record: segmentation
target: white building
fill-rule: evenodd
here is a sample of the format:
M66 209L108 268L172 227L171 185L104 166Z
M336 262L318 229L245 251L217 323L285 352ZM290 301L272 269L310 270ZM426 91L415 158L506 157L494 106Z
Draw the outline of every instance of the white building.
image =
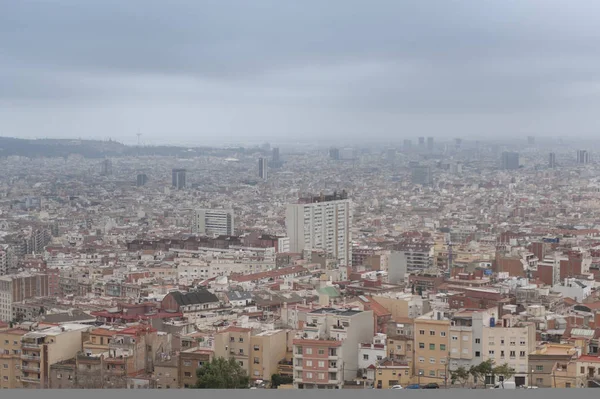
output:
M588 281L572 278L565 278L563 284L553 286L551 290L555 292L561 293L563 297L570 298L576 301L581 302L589 296L591 295L592 287L594 281Z
M351 232L352 220L351 203L344 191L340 194L326 195L302 199L297 204L288 204L286 211L286 219L287 235L290 240L290 252L299 253L307 249L321 249L334 257L343 266L351 266L352 260L352 239Z
M371 342L363 343L359 343L358 358L358 367L363 376L367 374L367 369L371 366L377 366L381 361L387 357L387 336L384 334L376 334L373 338Z
M230 236L234 235L234 213L232 209L197 209L194 213L192 225L192 233L201 234L211 236L227 235Z

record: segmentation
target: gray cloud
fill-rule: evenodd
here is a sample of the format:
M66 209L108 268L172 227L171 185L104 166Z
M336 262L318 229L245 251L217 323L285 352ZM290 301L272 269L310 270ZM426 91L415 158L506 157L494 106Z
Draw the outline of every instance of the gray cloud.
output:
M576 128L576 133L590 134L600 127L594 115L600 100L600 55L596 55L600 31L596 19L600 4L591 0L514 0L481 2L440 0L412 1L305 0L301 2L274 0L237 1L229 0L141 0L90 2L75 0L0 2L0 136L119 137L142 129L148 140L172 139L194 141L226 136L236 140L246 137L274 139L288 135L331 137L362 135L366 131L383 138L422 134L449 135L531 133L555 135Z

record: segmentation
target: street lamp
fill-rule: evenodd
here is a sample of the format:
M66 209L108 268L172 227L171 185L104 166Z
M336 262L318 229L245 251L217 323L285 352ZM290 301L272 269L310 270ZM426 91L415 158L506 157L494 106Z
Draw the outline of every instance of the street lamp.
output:
M420 380L421 382L421 376L423 375L423 371L421 370L419 370L418 375L418 383L419 387L421 385Z
M531 369L530 379L529 384L531 390L532 387L532 380L534 371L535 370Z

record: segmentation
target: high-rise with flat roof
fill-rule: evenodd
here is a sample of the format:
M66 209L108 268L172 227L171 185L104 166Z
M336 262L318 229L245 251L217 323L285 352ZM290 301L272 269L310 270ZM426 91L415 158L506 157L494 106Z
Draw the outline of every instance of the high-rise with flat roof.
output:
M260 179L267 180L268 176L268 160L265 158L260 157L258 161L258 174Z
M180 190L185 188L186 186L186 169L173 169L172 172L172 186L177 189Z
M225 235L230 236L234 235L234 213L232 209L198 209L194 212L192 224L192 232L198 234L213 236L220 236Z
M552 153L549 154L549 162L548 164L549 168L555 168L556 166L556 154L552 152Z
M287 234L290 239L290 252L299 253L307 249L321 249L339 261L340 265L351 266L352 256L352 241L351 230L352 222L351 201L347 198L348 193L344 192L301 199L298 203L287 205L286 214L286 222Z
M515 152L507 152L507 151L502 153L501 160L501 168L504 170L515 170L519 169L520 164L519 163L519 154Z

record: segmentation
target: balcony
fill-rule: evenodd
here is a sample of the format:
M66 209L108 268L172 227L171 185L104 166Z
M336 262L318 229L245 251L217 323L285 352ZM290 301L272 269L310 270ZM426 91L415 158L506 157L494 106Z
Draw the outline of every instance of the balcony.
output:
M36 356L25 354L21 354L21 359L26 360L35 361L40 362L40 356Z
M106 370L106 374L108 375L121 376L125 375L126 371L124 368L116 368L114 369L110 369Z
M40 368L36 366L31 365L27 364L29 365L22 365L21 368L23 371L34 372L39 373L40 372Z
M41 382L40 378L37 377L21 376L20 380L23 382L30 383L41 383Z
M126 358L122 356L120 357L113 357L105 358L104 361L106 363L117 364L121 364L125 362Z
M38 343L26 342L22 342L21 344L22 348L26 349L37 350L39 351L41 349L39 344Z

